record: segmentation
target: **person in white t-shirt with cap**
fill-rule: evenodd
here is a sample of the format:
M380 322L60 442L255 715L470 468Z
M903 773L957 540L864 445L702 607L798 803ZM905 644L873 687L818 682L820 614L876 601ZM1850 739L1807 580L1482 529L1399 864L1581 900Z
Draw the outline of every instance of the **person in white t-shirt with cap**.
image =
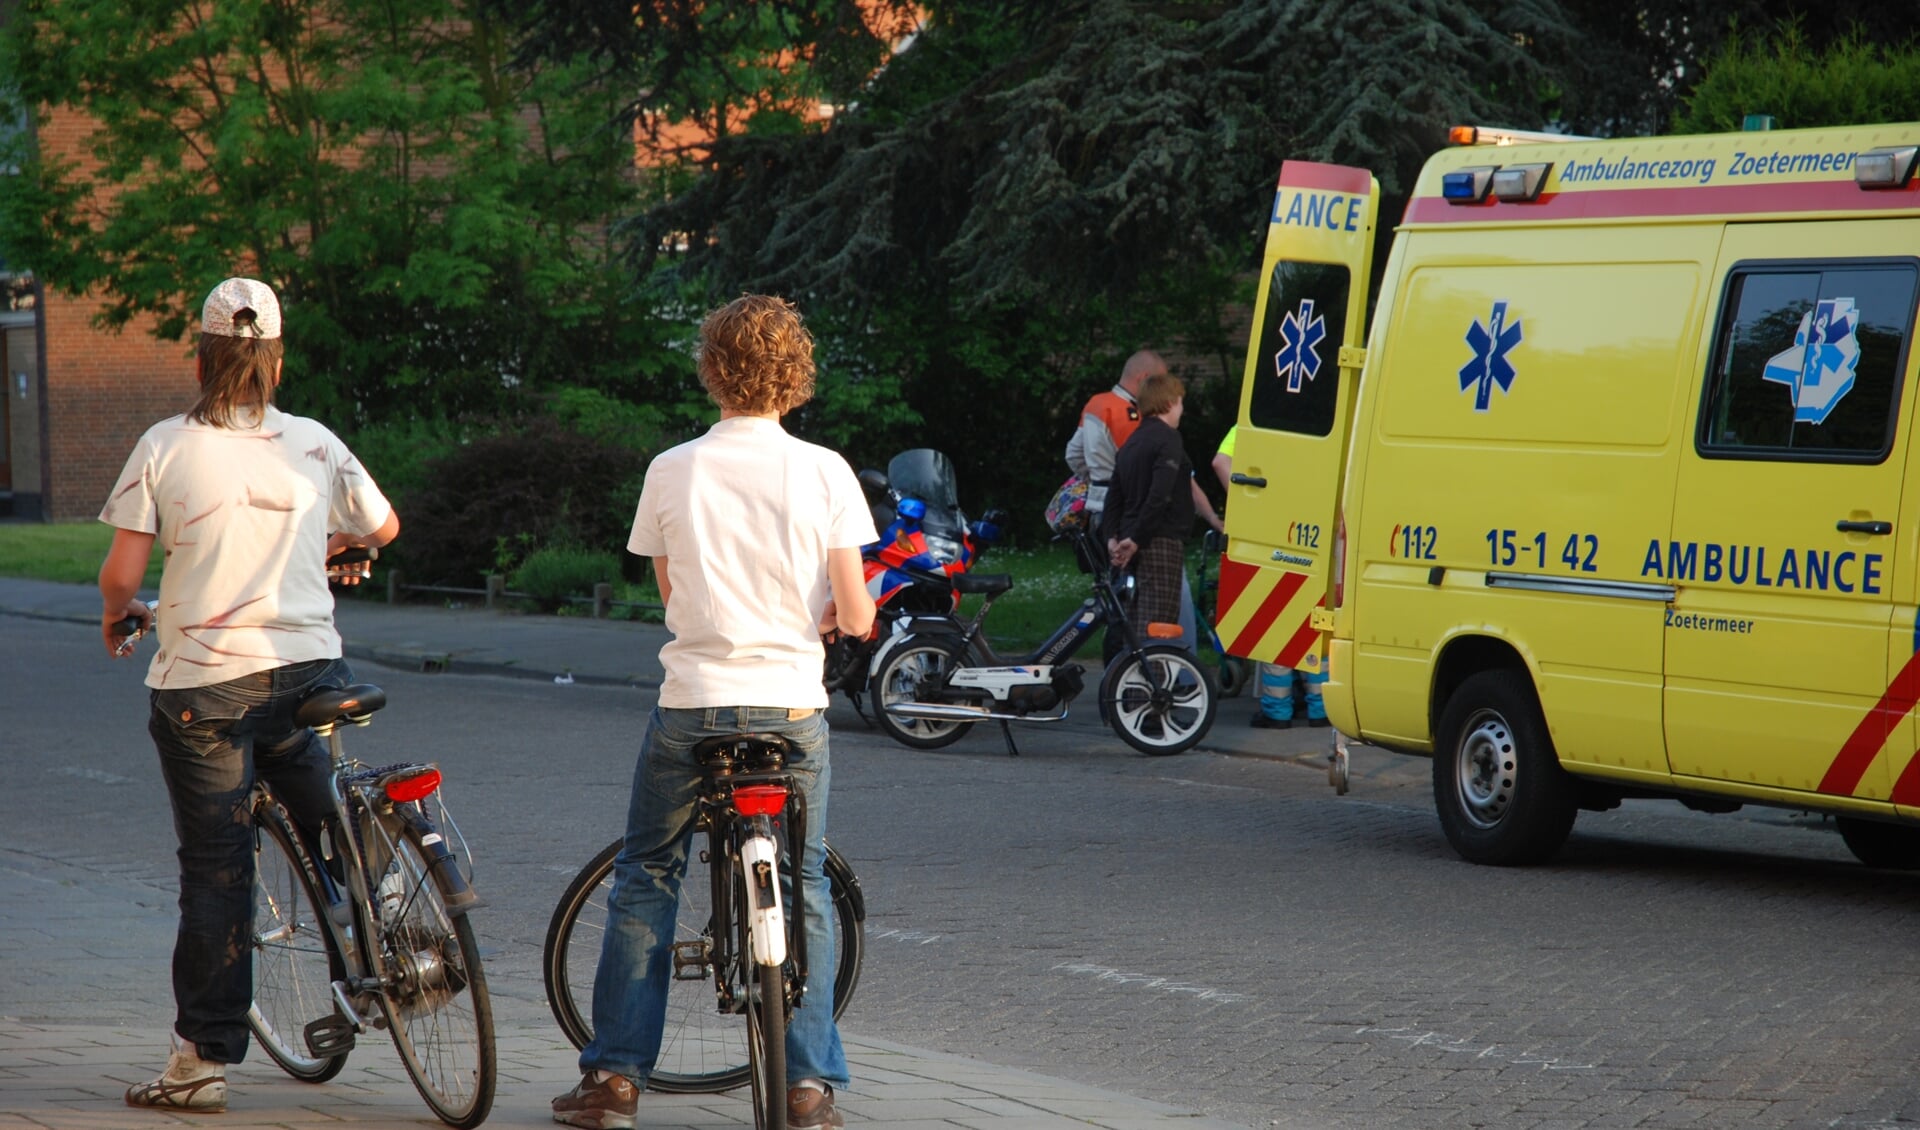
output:
M310 839L329 810L327 747L311 730L293 725L292 710L311 690L352 684L333 622L326 558L348 546L383 546L399 532L398 516L356 458L326 426L279 411L272 402L282 369L281 309L272 288L256 280L233 277L215 287L204 302L197 358L198 399L186 413L154 424L137 443L99 517L116 531L100 574L103 641L111 657L129 653L112 626L129 615L154 628L154 612L136 597L156 539L165 550L154 656L145 681L152 690L149 730L158 752L179 839L180 919L171 968L177 1010L167 1068L158 1078L129 1087L125 1101L135 1107L216 1111L227 1105L226 1065L240 1062L248 1048L254 848L248 801L255 779L265 779Z
M832 1088L847 1084L848 1068L833 1014L831 903L824 869L830 774L822 634L866 635L875 617L858 548L878 538L863 491L844 457L786 433L779 418L811 397L815 374L812 339L795 308L780 298L748 294L707 315L700 330L698 376L722 417L706 434L656 456L646 474L627 548L652 560L673 639L659 652L665 676L637 759L623 848L617 856L593 998L593 1038L580 1053L581 1083L551 1103L556 1122L598 1130L632 1127L661 1046L680 886L686 873L700 772L692 748L704 738L743 732L777 732L792 742L789 769L804 795L806 835L800 880L811 979L786 1032L788 1126L798 1130L843 1127Z

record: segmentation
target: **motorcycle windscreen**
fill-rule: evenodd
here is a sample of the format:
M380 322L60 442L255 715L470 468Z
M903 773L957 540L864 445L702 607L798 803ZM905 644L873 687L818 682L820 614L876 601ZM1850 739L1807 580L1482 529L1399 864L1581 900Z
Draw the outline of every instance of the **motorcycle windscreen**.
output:
M1226 515L1228 545L1221 562L1216 627L1229 654L1289 666L1311 665L1322 641L1311 623L1312 612L1328 600L1337 508L1361 359L1379 187L1366 170L1290 160L1283 164L1266 242L1254 324L1245 363Z
M890 488L902 498L918 499L927 506L922 526L929 539L929 548L942 563L960 559L959 543L964 533L965 520L957 499L957 479L951 460L939 450L921 448L901 452L889 462L887 473Z

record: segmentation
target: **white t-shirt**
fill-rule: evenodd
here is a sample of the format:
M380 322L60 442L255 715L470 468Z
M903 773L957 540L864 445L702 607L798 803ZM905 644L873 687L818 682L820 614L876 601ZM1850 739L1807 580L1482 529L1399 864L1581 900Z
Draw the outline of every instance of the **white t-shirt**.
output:
M701 437L659 454L648 468L628 547L636 555L668 558L669 601L665 621L674 638L659 653L665 672L658 704L671 708L746 706L824 708L829 702L822 681L823 651L817 625L831 594L826 565L829 549L856 548L878 539L864 496L848 463L834 451L793 438L776 421L744 416L721 420Z
M330 532L369 535L386 522L392 507L355 457L331 431L318 423L268 407L257 427L219 428L177 416L153 425L136 444L99 519L120 529L156 534L166 554L157 609L159 646L145 681L150 688L171 689L215 684L284 665L342 655L323 563Z

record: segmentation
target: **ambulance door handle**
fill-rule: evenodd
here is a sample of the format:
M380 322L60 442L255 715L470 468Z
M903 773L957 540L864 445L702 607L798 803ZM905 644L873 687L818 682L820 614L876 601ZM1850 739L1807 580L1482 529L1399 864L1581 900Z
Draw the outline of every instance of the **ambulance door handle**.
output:
M1840 532L1859 533L1874 535L1890 535L1893 531L1893 523L1886 521L1862 521L1842 520L1837 523L1836 529Z
M1266 478L1258 476L1251 476L1235 472L1229 476L1231 484L1263 488L1268 485Z

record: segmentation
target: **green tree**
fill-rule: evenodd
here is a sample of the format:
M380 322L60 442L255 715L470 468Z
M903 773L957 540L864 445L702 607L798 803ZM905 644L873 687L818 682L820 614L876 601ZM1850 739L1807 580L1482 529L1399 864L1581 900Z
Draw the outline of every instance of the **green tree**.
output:
M509 410L546 386L574 381L633 396L651 380L687 369L634 294L608 225L632 205L632 135L614 124L623 101L584 58L557 57L530 68L512 66L509 28L470 0L171 0L131 5L114 0L21 0L0 37L0 87L38 115L76 110L93 121L88 165L14 148L0 158L23 169L0 202L0 259L31 266L49 286L99 294L107 327L151 314L158 337L182 338L208 285L229 274L251 273L277 286L285 304L291 370L312 378L288 383L290 402L343 425L436 414Z
M1746 114L1771 114L1783 129L1920 120L1920 44L1912 40L1896 46L1871 45L1858 34L1841 39L1824 50L1815 50L1794 25L1770 40L1754 36L1733 36L1709 65L1705 78L1695 87L1673 123L1676 133L1739 130Z
M1566 59L1560 70L1554 114L1571 132L1607 136L1627 136L1665 132L1700 81L1714 73L1717 59L1737 29L1769 38L1792 26L1809 50L1821 52L1853 34L1869 45L1894 46L1910 40L1920 28L1920 6L1878 0L1558 0L1579 35L1580 50Z
M916 35L823 124L764 130L753 117L690 160L673 192L654 199L633 225L641 259L725 293L745 287L798 298L871 391L895 389L912 411L848 418L824 381L822 403L797 423L877 464L898 447L927 442L952 450L966 494L1032 512L1065 472L1060 453L1084 398L1113 380L1126 353L1149 344L1211 359L1188 438L1204 454L1225 426L1245 342L1232 339L1232 301L1246 298L1280 160L1295 157L1374 164L1390 189L1409 180L1453 120L1538 119L1539 40L1552 38L1550 12L1532 0L1363 0L1338 11L1304 0L1197 3L1079 0L1044 6L996 0L937 0Z

